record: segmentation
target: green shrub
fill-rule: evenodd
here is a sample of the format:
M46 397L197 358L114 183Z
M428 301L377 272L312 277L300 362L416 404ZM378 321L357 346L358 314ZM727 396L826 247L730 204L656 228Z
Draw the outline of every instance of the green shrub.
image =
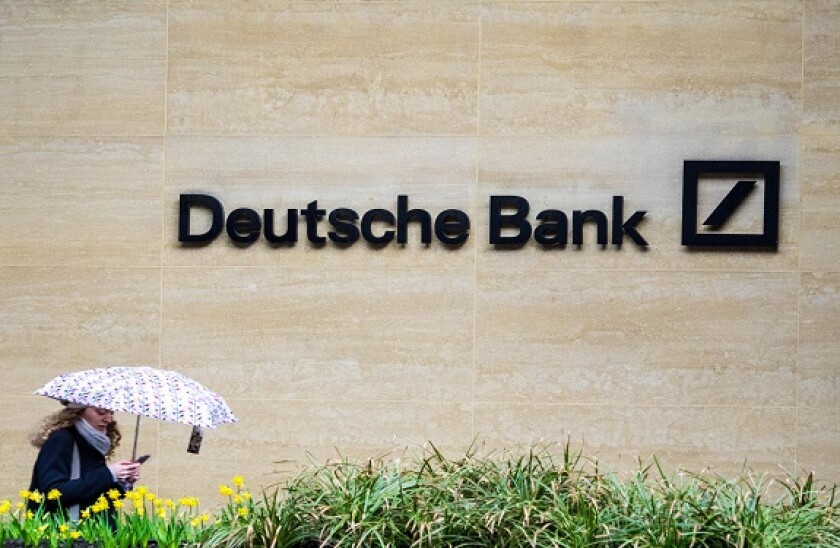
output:
M445 547L805 547L840 546L840 520L834 487L818 487L812 475L773 480L747 472L735 479L684 472L669 478L656 459L623 479L566 447L559 455L537 447L524 454L493 454L480 456L472 449L462 457L452 460L431 446L409 461L381 458L359 463L344 459L310 466L288 482L252 498L240 476L219 491L227 499L215 516L199 513L197 499L163 500L141 488L122 498L103 498L87 516L75 524L39 511L28 513L23 505L0 500L0 542L14 540L29 546L69 546L76 538L103 547L145 546L149 542L162 547L182 546L303 548L372 547L416 548ZM105 524L103 509L118 509L116 531ZM21 492L25 500L43 500L44 495Z
M772 547L840 546L840 527L833 489L817 488L811 475L803 481L790 477L780 483L747 473L735 479L687 473L669 479L656 460L626 480L603 470L566 448L558 458L547 450L533 449L524 455L478 456L472 451L453 461L433 447L409 463L384 458L361 463L344 460L313 466L260 503L251 520L217 520L217 532L208 546L344 547L528 547L638 546L655 547Z

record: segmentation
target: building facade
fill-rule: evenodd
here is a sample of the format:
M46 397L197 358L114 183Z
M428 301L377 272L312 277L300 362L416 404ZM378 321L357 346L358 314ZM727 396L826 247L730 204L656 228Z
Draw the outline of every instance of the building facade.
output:
M771 474L814 470L819 479L840 482L840 44L840 4L837 0L699 1L257 1L3 2L0 8L0 233L1 459L0 498L26 486L35 455L26 435L57 404L31 393L60 372L113 365L146 365L182 371L223 395L241 421L207 433L200 455L186 454L189 427L142 420L139 447L154 457L145 465L144 482L165 495L214 497L217 485L240 473L254 486L271 484L312 458L404 455L431 443L454 456L473 443L486 450L569 444L621 471L655 454L669 467L732 474L746 467ZM778 244L753 246L683 245L686 161L778 162ZM766 197L774 193L765 172L717 172L702 163L693 232L708 234L765 234ZM209 233L217 221L218 236L202 245L178 240L186 209L191 237ZM203 206L180 208L194 195L208 196L223 208L222 218ZM124 430L123 456L131 449L133 416L118 416ZM716 226L702 225L729 195Z

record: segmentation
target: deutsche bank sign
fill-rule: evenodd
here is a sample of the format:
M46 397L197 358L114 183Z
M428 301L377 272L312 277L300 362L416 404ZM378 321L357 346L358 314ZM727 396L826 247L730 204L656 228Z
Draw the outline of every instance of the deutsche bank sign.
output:
M326 209L314 199L300 209L292 208L279 213L272 209L257 210L240 207L226 214L221 200L207 194L180 194L178 240L185 245L208 245L224 232L236 245L247 246L263 238L269 245L294 245L305 238L310 244L322 245L328 242L341 246L350 246L361 240L375 246L409 243L409 225L418 241L429 246L435 238L442 245L458 247L468 240L472 226L468 213L458 209L446 209L435 214L423 209L409 207L409 196L398 194L395 210L376 208L361 212L345 207ZM775 249L778 243L779 161L684 161L682 245L709 248L749 247ZM587 239L604 248L610 245L620 248L626 241L642 249L650 245L641 232L647 210L625 212L625 196L613 195L609 209L576 209L569 212L558 209L544 209L531 216L531 206L526 198L515 195L493 195L488 198L488 244L500 247L517 247L531 243L548 247L583 246ZM194 216L202 216L204 223L194 222Z

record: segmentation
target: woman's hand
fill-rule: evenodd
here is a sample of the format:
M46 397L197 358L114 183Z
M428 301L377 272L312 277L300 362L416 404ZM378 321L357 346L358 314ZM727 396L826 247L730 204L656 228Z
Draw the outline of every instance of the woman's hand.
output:
M139 481L140 479L140 468L139 463L136 470L136 471L130 476L128 480L127 480L129 484L133 484Z
M118 462L113 463L108 466L117 481L129 482L133 482L139 479L139 472L140 464L135 462L126 460L123 460Z

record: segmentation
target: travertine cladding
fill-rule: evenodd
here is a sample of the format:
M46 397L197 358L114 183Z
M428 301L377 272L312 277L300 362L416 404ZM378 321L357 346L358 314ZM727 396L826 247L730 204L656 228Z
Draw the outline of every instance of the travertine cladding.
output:
M808 133L840 133L840 86L838 86L838 71L840 71L840 20L837 0L806 0L803 5L803 98L804 110L803 117L804 131Z
M161 195L164 185L164 143L162 137L101 138L95 137L0 137L3 168L0 172L0 233L14 236L0 239L0 265L22 265L156 267L160 267L162 206Z
M217 502L216 487L239 472L256 488L286 476L313 457L410 457L428 442L453 455L474 442L486 450L568 442L622 471L655 454L668 466L736 474L745 462L760 472L814 470L823 480L840 481L840 364L840 42L840 0L527 2L403 0L391 2L164 0L39 3L0 1L0 331L2 499L26 485L35 453L25 443L28 430L57 404L30 394L60 371L118 364L145 364L183 371L225 395L242 422L208 433L200 456L186 454L187 426L141 421L140 451L152 454L143 480L163 495L200 495L209 509ZM471 238L458 249L419 244L415 226L409 244L272 247L263 241L237 248L224 236L207 247L185 249L177 241L178 195L197 192L215 195L227 208L298 209L317 199L321 208L396 209L397 194L408 194L411 208L465 210L472 221ZM777 253L688 251L680 245L682 161L689 159L778 159L782 171L780 244ZM495 249L487 244L489 195L523 195L533 209L610 209L612 196L623 195L627 211L648 211L639 229L651 245L597 248L589 231L581 249ZM130 453L134 417L119 416L125 435L120 457Z
M171 134L234 135L461 135L477 133L478 107L480 4L473 2L410 2L357 4L312 2L212 2L169 6L168 128Z
M484 8L482 22L480 125L486 135L596 135L648 133L701 135L709 132L741 135L786 134L796 131L801 115L802 46L801 7L796 1L724 3L709 1L539 3L523 2L488 2Z
M126 2L111 4L105 2L45 4L4 1L0 7L0 76L0 135L31 136L66 136L75 135L98 136L160 136L164 134L167 53L166 46L167 9L164 3Z

